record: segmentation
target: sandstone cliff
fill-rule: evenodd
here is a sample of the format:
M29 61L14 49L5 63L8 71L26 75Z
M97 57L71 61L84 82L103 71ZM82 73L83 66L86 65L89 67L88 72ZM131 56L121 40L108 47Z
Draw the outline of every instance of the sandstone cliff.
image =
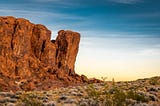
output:
M56 40L51 40L51 31L44 26L39 24L34 24L25 19L21 18L7 17L0 17L0 83L1 89L6 90L32 90L51 89L58 86L63 86L68 85L75 83L86 82L87 80L84 75L82 77L75 73L74 66L76 58L78 51L80 38L80 34L76 32L68 31L63 30L59 31Z

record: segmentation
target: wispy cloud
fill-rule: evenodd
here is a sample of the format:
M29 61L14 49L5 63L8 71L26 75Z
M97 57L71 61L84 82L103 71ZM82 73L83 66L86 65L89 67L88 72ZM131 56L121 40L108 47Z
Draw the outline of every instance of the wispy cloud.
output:
M102 31L104 30L93 30L95 31L91 30L79 30L80 33L81 31L82 36L88 37L103 38L159 38L159 35L149 34L140 34L139 32L139 34L132 31L117 31L113 30L113 31L108 30ZM149 28L148 29L149 31Z
M160 48L160 44L157 44L153 47Z
M158 11L156 11L154 12L140 13L130 14L124 15L121 17L132 18L160 18L160 12Z
M16 9L18 10L14 9L0 9L1 16L2 15L27 15L25 16L33 15L34 16L39 14L39 16L41 16L45 14L47 15L45 16L50 15L48 16L53 16L58 17L62 15L57 13L53 13L42 11L34 11L26 10L22 10Z
M106 55L111 56L111 55L116 57L117 56L121 56L138 57L143 57L147 56L149 57L160 56L160 52L159 41L160 39L154 38L106 38L108 39L100 38L85 38L81 39L81 47L84 48L84 46L87 50L89 48L94 51L95 48L100 51L104 53L104 55Z
M73 22L71 23L68 21L70 20L79 22L84 20L84 17L79 16L75 15L73 15L65 13L56 12L52 11L53 12L43 11L28 10L12 9L4 9L0 7L0 12L1 16L14 16L20 18L25 18L29 20L34 23L40 24L44 24L49 29L52 31L52 38L56 38L54 37L56 36L58 31L62 29L70 29L74 30L75 27Z
M128 4L133 4L142 2L142 0L109 0L109 1L117 3Z
M160 49L158 48L149 48L147 49L146 49L138 53L138 55L147 56L159 55L158 56L160 55Z
M54 12L41 11L27 10L11 9L5 9L1 8L3 9L0 8L0 14L3 15L10 15L18 17L30 18L36 20L37 20L37 19L42 21L44 19L48 20L46 19L51 18L49 19L54 18L54 20L57 19L68 19L72 20L74 19L79 20L83 20L84 18L84 17L73 15L68 14L64 13ZM41 16L41 20L40 18Z
M59 7L64 8L69 8L78 7L76 6L81 7L85 6L85 3L83 3L82 5L81 0L27 0L34 3L43 4L49 4L47 3L53 4L56 8L56 5L59 9Z
M33 0L31 1L43 2L62 2L64 0Z

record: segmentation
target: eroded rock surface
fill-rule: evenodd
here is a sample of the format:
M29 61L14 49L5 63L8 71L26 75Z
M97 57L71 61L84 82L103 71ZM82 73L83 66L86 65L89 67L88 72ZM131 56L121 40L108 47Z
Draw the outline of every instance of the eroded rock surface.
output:
M39 24L34 24L25 19L21 18L7 17L0 17L0 85L2 90L32 90L39 89L37 90L46 89L51 89L54 87L68 85L79 82L83 82L82 77L75 73L74 66L76 58L78 51L80 39L80 34L76 32L62 30L58 32L58 36L55 40L51 40L51 31L44 26Z

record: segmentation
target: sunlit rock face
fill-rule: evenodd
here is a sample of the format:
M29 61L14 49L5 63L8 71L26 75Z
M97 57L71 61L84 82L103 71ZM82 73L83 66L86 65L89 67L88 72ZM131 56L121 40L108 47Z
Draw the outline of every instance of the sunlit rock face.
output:
M56 85L63 85L62 81L66 84L75 82L75 83L79 82L83 82L81 77L75 73L74 67L79 46L80 38L80 34L76 32L68 31L63 30L59 31L56 40L51 40L51 31L47 29L44 25L34 24L25 19L21 18L9 17L0 17L0 86L2 86L4 90L15 90L22 89L26 90L39 89L47 89L52 88L54 84ZM59 82L62 84L55 84Z

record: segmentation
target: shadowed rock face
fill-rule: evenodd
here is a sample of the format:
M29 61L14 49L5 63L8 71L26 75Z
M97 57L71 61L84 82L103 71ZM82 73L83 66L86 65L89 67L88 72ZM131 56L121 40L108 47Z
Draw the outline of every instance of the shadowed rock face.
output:
M76 58L78 52L80 37L79 33L74 32L70 31L66 31L62 30L58 32L58 36L56 40L56 48L57 46L56 53L56 66L58 66L58 68L63 69L67 74L75 76L73 75L75 75L74 66Z
M34 24L25 19L20 18L8 17L0 17L0 85L3 90L18 90L20 89L24 90L43 89L47 89L52 88L58 85L63 85L67 83L68 84L72 83L83 82L81 76L77 75L74 70L74 66L76 58L78 51L80 38L80 34L75 32L62 30L58 32L58 37L54 40L50 41L51 37L51 31L44 26L39 24Z

